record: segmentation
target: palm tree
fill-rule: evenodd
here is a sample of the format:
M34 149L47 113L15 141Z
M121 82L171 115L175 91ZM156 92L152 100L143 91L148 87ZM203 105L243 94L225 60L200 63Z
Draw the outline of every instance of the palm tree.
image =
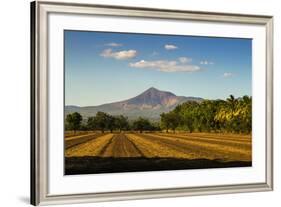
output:
M228 107L229 107L230 111L232 114L233 115L236 109L237 103L238 102L237 99L235 99L233 95L230 95L230 97L226 99Z

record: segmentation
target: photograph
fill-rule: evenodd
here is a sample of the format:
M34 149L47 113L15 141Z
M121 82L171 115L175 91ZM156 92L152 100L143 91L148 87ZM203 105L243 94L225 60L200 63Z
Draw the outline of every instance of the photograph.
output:
M238 167L252 167L252 98L251 91L252 81L252 39L159 34L147 34L64 30L64 71L65 75L64 86L65 99L64 112L64 133L65 175L172 170L221 168Z
M213 195L222 195L222 207L227 202L222 194L273 191L274 183L273 141L274 131L273 49L273 14L219 9L214 10L204 9L201 4L193 9L188 5L169 6L161 8L151 4L140 6L83 3L73 2L57 2L35 1L30 6L30 146L30 203L34 205L71 204L78 203L101 202Z

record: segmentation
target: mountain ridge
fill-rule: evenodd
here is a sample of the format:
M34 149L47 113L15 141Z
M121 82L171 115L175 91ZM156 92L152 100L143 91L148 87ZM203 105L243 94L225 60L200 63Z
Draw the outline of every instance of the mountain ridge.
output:
M189 101L195 101L200 102L204 99L197 97L192 97L178 96L171 92L158 90L157 88L151 87L140 94L134 97L121 101L110 103L103 104L95 106L85 106L83 107L71 105L72 106L65 106L65 115L73 112L77 112L81 114L85 118L95 115L98 111L102 111L112 115L122 115L126 116L130 119L134 119L140 117L144 117L153 120L158 120L160 117L160 113L167 112L174 109L178 105L184 102Z

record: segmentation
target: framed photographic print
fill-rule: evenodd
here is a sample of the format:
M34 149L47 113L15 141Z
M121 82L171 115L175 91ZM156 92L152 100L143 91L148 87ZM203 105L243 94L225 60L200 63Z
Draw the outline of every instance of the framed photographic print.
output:
M31 205L73 203L212 194L261 191L267 191L273 189L273 63L273 17L267 16L234 14L112 6L38 1L31 3L31 187Z

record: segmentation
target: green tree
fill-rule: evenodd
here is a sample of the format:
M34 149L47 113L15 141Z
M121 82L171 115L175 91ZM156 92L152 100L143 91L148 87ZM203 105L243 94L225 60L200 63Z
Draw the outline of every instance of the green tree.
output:
M115 125L117 129L119 129L120 132L122 132L122 130L126 130L130 127L129 126L128 118L122 115L118 115L120 116L115 116Z
M161 119L160 125L162 129L163 127L166 131L167 134L170 127L170 123L168 119L168 117L166 113L162 113L162 114L160 115Z
M77 112L73 112L75 113L69 114L67 115L66 120L69 129L74 131L74 135L79 128L80 130L82 120L82 116Z
M182 121L186 127L189 131L191 134L194 130L195 126L195 118L193 110L186 110L188 111L184 111L183 115L181 116L183 116Z
M134 130L138 130L141 134L144 130L151 130L152 126L148 119L145 119L141 117L138 118L138 119L133 122L133 128Z
M106 115L106 128L112 133L115 128L116 128L116 118L115 117L110 115Z
M240 122L239 121L239 126L237 131L244 133L250 133L252 129L252 101L251 97L247 96L243 96L238 102L238 109L235 115Z
M178 126L180 122L180 118L178 114L174 112L169 112L168 115L168 119L170 122L170 127L173 131L175 134L175 130Z
M234 96L231 95L224 103L220 108L215 117L215 121L216 120L221 123L222 128L229 132L245 132L249 133L251 131L252 111L252 105L251 98L247 96L243 96L245 97L239 99L235 99Z
M93 121L94 124L96 129L101 130L101 131L103 134L106 128L107 126L108 128L108 115L106 113L102 112L99 111L94 118Z
M216 131L218 128L218 123L215 119L215 116L217 112L220 107L221 101L219 100L215 100L213 101L209 100L205 100L201 103L197 105L199 106L198 108L199 112L197 114L197 119L200 119L200 124L201 130L209 132L213 130Z
M162 113L161 116L161 124L166 130L167 133L168 131L168 129L172 129L175 134L175 130L178 126L180 122L180 116L175 111L171 111L171 112L164 114L166 113Z
M192 133L196 127L196 126L200 125L199 121L201 120L198 118L199 114L198 105L199 105L197 102L193 101L189 101L187 102L186 102L176 108L176 112L180 115L180 121L179 125L185 130L189 130L190 133Z
M247 96L240 98L236 99L233 95L229 95L231 96L225 100L206 100L199 102L189 101L179 105L172 111L180 116L180 122L178 128L182 130L189 130L190 132L197 131L201 132L204 131L208 132L215 131L224 131L238 133L250 133L252 129L252 101L251 97ZM171 122L169 119L169 113L161 114L161 127L167 130L171 128Z
M94 131L96 128L95 120L94 117L88 117L87 122L87 128L90 130Z

